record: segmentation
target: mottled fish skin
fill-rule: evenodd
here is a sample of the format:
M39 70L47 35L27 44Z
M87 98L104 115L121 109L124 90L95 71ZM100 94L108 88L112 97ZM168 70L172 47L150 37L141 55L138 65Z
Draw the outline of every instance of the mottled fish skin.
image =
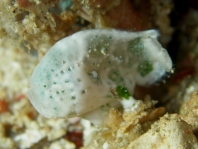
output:
M158 41L156 39L159 35L157 31L151 30L140 32L130 32L113 30L93 29L78 32L57 42L46 54L35 69L31 77L30 82L29 98L34 107L43 115L49 118L79 116L95 110L103 105L115 103L119 103L115 96L114 92L117 86L126 87L131 95L133 94L134 86L135 84L142 85L148 85L160 79L164 74L172 69L172 62L166 50L162 48Z

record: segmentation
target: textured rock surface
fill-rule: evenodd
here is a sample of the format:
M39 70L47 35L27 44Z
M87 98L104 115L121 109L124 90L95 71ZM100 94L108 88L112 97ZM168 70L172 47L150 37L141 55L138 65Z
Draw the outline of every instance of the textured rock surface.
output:
M195 136L192 131L192 126L188 124L184 121L180 119L178 115L174 114L173 115L169 115L167 114L158 121L154 123L149 131L141 136L130 144L127 148L130 149L137 149L135 148L142 149L151 149L155 148L160 149L168 149L172 148L179 149L194 149L198 148L197 138Z

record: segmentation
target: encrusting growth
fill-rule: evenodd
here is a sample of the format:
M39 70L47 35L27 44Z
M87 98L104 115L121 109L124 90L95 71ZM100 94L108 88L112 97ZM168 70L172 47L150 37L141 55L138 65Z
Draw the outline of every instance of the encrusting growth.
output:
M141 32L130 32L113 30L93 29L78 32L57 42L47 53L35 69L30 80L30 86L29 97L31 102L40 113L46 117L50 118L63 117L82 116L96 112L101 116L108 111L109 107L116 107L122 104L121 100L132 100L129 95L133 95L134 85L148 85L160 79L166 72L170 72L172 68L172 62L165 49L164 50L156 39L158 36L158 32L154 30L150 30ZM84 116L89 119L93 118L89 116Z

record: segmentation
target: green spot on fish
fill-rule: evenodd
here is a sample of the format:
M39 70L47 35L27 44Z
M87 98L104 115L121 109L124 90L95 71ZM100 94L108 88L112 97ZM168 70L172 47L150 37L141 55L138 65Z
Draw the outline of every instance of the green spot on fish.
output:
M130 41L129 44L129 49L134 55L134 56L138 57L136 56L142 56L144 48L144 46L142 42L141 43L141 38L137 38L135 39Z
M129 99L130 95L131 96L126 87L118 86L117 85L116 90L117 94L121 97L126 98L124 99Z
M147 60L144 60L146 61L141 62L138 67L137 69L141 76L144 77L147 75L153 70L153 66L151 62Z

